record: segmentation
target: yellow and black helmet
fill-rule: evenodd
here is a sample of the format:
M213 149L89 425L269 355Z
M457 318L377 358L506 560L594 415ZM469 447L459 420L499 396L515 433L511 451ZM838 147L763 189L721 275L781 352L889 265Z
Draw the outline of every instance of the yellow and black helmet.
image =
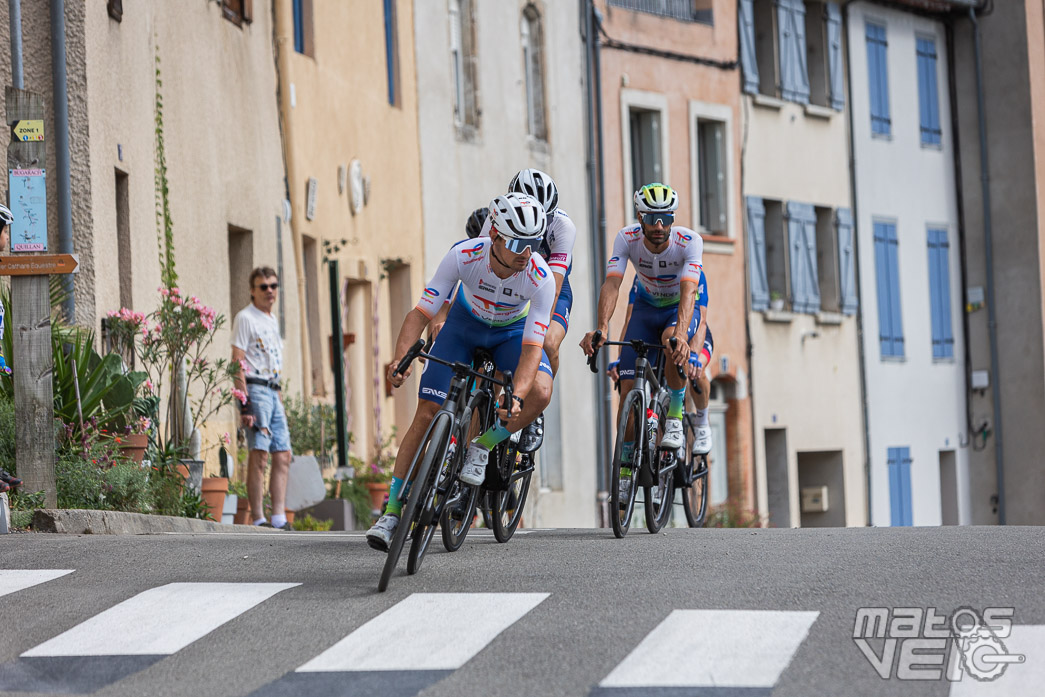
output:
M641 187L634 195L634 203L639 214L665 212L674 212L678 207L678 196L675 190L669 186L661 183L651 183Z

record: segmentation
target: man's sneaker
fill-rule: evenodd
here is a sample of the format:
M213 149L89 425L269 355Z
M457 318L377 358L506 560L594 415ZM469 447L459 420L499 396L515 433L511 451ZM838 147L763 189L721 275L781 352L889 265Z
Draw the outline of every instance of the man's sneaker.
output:
M377 551L387 552L392 540L400 520L400 516L393 514L383 514L366 533L366 539L369 546Z
M6 484L8 488L14 488L19 486L22 484L22 480L12 475L5 470L0 469L0 482Z
M704 425L698 425L695 430L695 435L692 446L692 453L695 455L705 455L711 452L712 446L712 432L710 426L706 424Z
M472 443L469 447L465 455L465 460L459 477L462 482L474 486L478 486L482 484L485 478L485 472L489 457L489 450L476 443Z
M532 453L539 449L543 441L543 435L544 415L542 412L534 421L522 429L519 450L524 453Z
M678 449L684 444L684 437L681 419L675 418L668 418L665 423L664 433L660 442L660 448L665 449Z

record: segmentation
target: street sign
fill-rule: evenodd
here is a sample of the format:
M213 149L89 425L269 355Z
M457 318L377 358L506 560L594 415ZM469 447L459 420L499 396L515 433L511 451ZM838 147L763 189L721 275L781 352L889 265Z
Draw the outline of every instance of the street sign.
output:
M14 217L11 227L11 252L48 252L47 226L46 171L42 169L24 168L9 168L9 207ZM14 144L15 147L27 147Z
M45 139L44 134L44 121L41 119L30 119L26 120L19 120L12 126L12 131L16 139L23 142L36 141L42 141Z
M0 257L0 276L30 276L78 273L78 254L57 254L55 255L44 255L9 257Z

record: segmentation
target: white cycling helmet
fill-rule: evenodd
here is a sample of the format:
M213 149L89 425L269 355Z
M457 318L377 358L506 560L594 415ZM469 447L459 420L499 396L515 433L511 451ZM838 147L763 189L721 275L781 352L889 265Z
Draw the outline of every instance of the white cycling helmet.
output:
M509 192L523 193L535 197L542 205L546 213L550 215L556 208L558 199L557 187L549 175L539 170L530 168L522 170L515 175L509 185Z
M634 204L639 214L652 213L672 213L678 209L678 196L675 190L669 186L661 183L652 183L641 187L634 195Z
M0 204L0 231L4 227L13 223L13 214L7 206Z
M493 229L504 239L507 249L514 253L521 253L527 248L536 251L544 237L546 225L546 216L544 208L535 197L525 194L510 192L494 199L490 204L489 213Z

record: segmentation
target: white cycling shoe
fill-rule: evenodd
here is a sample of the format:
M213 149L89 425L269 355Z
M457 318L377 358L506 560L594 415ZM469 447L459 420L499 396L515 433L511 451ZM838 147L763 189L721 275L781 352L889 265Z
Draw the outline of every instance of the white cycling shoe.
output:
M684 441L684 437L681 419L675 418L668 418L665 423L664 433L660 442L660 448L665 449L677 449L683 446Z
M709 424L698 425L695 430L695 437L692 446L692 451L694 455L705 455L710 453L712 449L712 432Z
M383 514L366 533L366 538L368 545L372 548L380 551L387 552L391 543L400 520L400 516L393 514Z
M471 443L465 455L465 460L459 478L463 483L473 486L478 486L482 484L485 478L485 472L489 457L489 450L476 443Z

